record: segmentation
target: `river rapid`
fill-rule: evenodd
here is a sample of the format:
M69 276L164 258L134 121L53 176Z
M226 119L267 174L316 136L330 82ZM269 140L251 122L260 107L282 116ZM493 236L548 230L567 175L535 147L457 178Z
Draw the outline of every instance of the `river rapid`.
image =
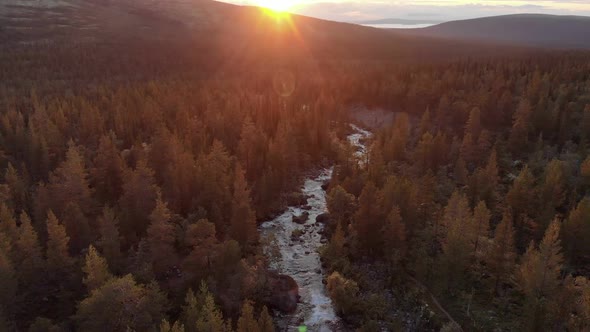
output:
M324 275L319 256L318 250L325 242L321 235L323 224L316 222L316 217L321 214L327 212L326 194L321 185L332 178L333 166L322 170L316 175L306 179L301 191L307 198L307 205L299 207L294 206L288 207L284 213L272 220L264 223L260 227L261 235L273 241L265 248L267 252L272 251L276 253L276 259L272 260L271 267L280 273L291 276L297 283L299 287L300 302L295 313L281 316L278 320L280 331L296 331L299 326L303 325L307 326L308 331L320 332L343 331L342 323L337 315L323 283ZM356 126L351 125L354 132L347 137L350 144L357 149L355 154L361 164L364 160L367 148L364 140L370 137L371 133ZM305 223L300 224L293 221L293 217L300 216L309 213L309 218ZM302 235L296 237L292 237L294 230Z

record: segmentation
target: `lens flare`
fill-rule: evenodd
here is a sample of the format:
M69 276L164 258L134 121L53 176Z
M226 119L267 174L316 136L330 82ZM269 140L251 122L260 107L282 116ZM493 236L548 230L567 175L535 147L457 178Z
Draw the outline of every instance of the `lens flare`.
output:
M276 12L283 12L287 11L291 9L297 4L297 0L259 0L256 2L258 6L266 8Z

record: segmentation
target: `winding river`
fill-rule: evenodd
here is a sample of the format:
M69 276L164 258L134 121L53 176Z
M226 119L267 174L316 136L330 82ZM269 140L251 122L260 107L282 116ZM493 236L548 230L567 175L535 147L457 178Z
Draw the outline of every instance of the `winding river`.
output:
M333 167L322 169L318 175L306 179L302 188L302 193L308 198L307 205L300 207L290 206L283 214L272 220L264 223L260 226L263 237L274 239L273 247L278 250L279 254L271 267L275 269L280 273L291 276L297 283L299 287L300 302L295 313L278 318L281 331L297 331L297 326L306 325L309 331L327 332L344 330L322 281L324 277L318 250L323 244L321 233L324 224L316 223L316 217L327 211L326 194L321 185L332 177ZM350 144L357 149L356 156L362 163L367 149L364 140L370 137L371 133L356 126L351 125L354 132L347 137ZM309 219L303 224L293 223L293 218L304 214L309 212ZM302 235L296 237L292 237L294 230Z

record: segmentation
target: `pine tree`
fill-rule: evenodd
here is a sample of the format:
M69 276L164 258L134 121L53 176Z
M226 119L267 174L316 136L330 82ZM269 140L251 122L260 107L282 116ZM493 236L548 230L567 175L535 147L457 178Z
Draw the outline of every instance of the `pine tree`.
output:
M116 136L112 131L109 135L104 135L100 138L99 145L93 162L94 166L90 172L91 181L96 190L96 194L102 201L106 201L112 203L116 202L122 194L122 188L124 180L124 175L125 165L121 154L116 146Z
M476 162L476 156L477 158L475 142L471 133L467 133L464 137L461 145L460 152L460 157L458 158L464 159L466 163L470 165Z
M510 213L506 212L503 217L501 222L496 227L491 249L489 253L486 257L486 261L491 273L495 278L495 291L498 292L500 284L508 281L514 270L516 257L517 257L514 240L514 229L512 225L512 217Z
M553 305L557 291L561 281L561 274L563 259L559 237L560 225L558 220L554 220L547 229L538 250L534 248L533 241L529 246L523 257L518 271L519 283L522 290L526 298L526 310L523 323L526 329L537 330L546 326L548 309Z
M19 231L14 217L13 211L4 203L0 203L0 233L4 233L9 241L14 244L17 240L19 235Z
M544 210L541 217L545 220L540 220L544 227L553 219L556 213L556 209L562 205L565 199L566 192L564 174L564 162L554 159L548 163L545 171L543 184L542 182L540 193L542 201L542 206Z
M0 315L3 313L8 313L13 305L17 290L17 275L13 265L7 252L3 250L4 245L0 244ZM0 241L7 241L1 234L0 236Z
M67 233L70 237L70 248L72 253L78 253L88 246L91 242L93 237L88 218L87 217L81 207L75 202L71 202L66 205L62 221L65 226Z
M7 167L6 172L4 178L9 190L11 205L14 210L19 211L25 208L26 196L26 185L24 181L10 162Z
M186 327L186 332L197 332L197 321L199 320L200 310L201 309L196 297L192 289L189 289L186 295L185 300L185 304L182 309L181 317L183 322Z
M588 156L585 161L581 164L580 171L580 175L581 173L583 183L587 191L590 190L590 156Z
M428 170L433 170L434 162L433 163L434 143L434 139L431 133L427 132L422 137L418 143L414 153L414 159L420 171L425 172Z
M258 242L258 234L256 226L255 214L251 207L250 189L248 189L246 180L244 176L244 172L239 164L235 165L231 219L230 222L230 234L233 240L236 240L245 250Z
M88 252L85 258L85 263L82 269L85 275L83 281L87 288L89 293L96 289L100 287L113 278L109 270L106 262L103 257L102 258L92 245L88 247Z
M47 256L47 267L54 273L58 272L63 273L67 272L74 262L68 251L68 246L69 238L66 233L65 227L59 223L57 217L49 210L47 220L47 232L48 236L46 258Z
M372 182L367 182L359 198L359 208L354 217L353 228L360 250L366 253L373 253L379 250L380 246L379 241L375 241L377 233L382 228L381 213L380 208L377 203L381 200L379 191Z
M254 317L254 310L251 301L245 300L241 309L241 314L238 320L237 328L236 332L259 332L259 328L258 323Z
M487 239L489 236L489 231L491 214L486 205L484 201L480 201L474 210L473 217L473 235L472 239L473 243L473 255L477 257L480 256L481 246L481 241Z
M176 258L175 260L176 253L174 248L175 240L175 230L170 221L171 217L171 213L168 208L166 203L158 196L155 209L151 213L149 218L151 222L147 230L147 241L151 251L152 261L154 271L157 275L161 275L166 272L169 268L175 264Z
M160 327L159 331L162 332L185 332L185 329L183 324L182 324L178 321L176 322L171 326L169 322L165 319L164 319L160 325Z
M119 200L119 204L124 214L121 218L120 230L124 237L128 239L137 241L136 236L145 234L149 221L149 214L153 211L156 206L156 201L160 191L155 182L154 173L146 164L144 159L138 161L135 170L127 172L123 186L123 194Z
M481 127L481 117L480 113L481 113L479 108L475 107L471 111L468 119L465 126L465 135L472 135L470 136L474 139L472 140L478 140L482 128Z
M79 304L75 318L79 330L91 332L110 331L150 331L161 323L166 306L166 298L154 283L147 285L137 284L130 274L120 278L111 278L93 292Z
M464 185L467 183L468 175L469 177L468 171L466 167L465 161L460 157L459 157L456 162L453 174L456 183L460 185Z
M430 109L427 108L425 112L423 114L420 121L419 129L418 134L421 136L425 133L430 131L431 121Z
M186 243L190 250L189 255L185 258L184 263L185 270L193 274L196 279L203 278L212 271L212 263L217 255L219 243L216 237L216 232L215 225L204 219L198 221L194 224L190 225L186 233Z
M207 292L204 298L204 302L200 311L198 319L196 323L197 331L224 332L224 324L223 317L221 311L217 307L214 301L213 295ZM202 297L205 294L201 294Z
M464 278L465 272L469 265L470 261L471 244L470 237L465 235L470 234L473 223L472 219L473 217L466 197L458 192L454 192L449 200L447 205L444 210L443 219L442 223L443 227L441 243L443 253L440 259L443 270L443 284L446 283L447 288L450 289L461 286Z
M514 182L511 189L506 196L506 202L510 208L517 223L516 222L517 232L517 246L522 247L526 246L526 244L536 232L536 225L534 224L527 223L528 218L534 213L536 206L536 198L537 194L534 182L534 177L529 168L526 165Z
M353 280L347 279L337 272L333 272L327 279L327 287L328 293L333 302L337 312L343 316L353 315L358 309L358 298L359 289L358 284Z
M528 146L528 138L530 130L530 118L532 113L532 109L530 104L528 100L522 99L516 111L513 116L513 123L509 138L509 145L513 153L518 154L522 153L524 149Z
M267 144L267 140L263 132L255 126L251 118L247 117L243 123L241 131L237 154L240 162L243 166L246 178L250 181L255 180L260 171L264 169L263 158L259 157L266 154Z
M261 332L274 332L275 330L273 321L271 316L270 315L266 306L263 306L263 307L259 316L258 322L259 330Z
M563 225L563 234L565 250L569 259L572 263L584 265L590 257L590 241L586 240L590 238L590 197L586 197L571 211L568 218Z
M67 206L71 204L75 205L85 214L90 214L94 211L95 205L92 195L92 191L90 187L84 161L78 148L70 141L66 156L66 160L60 164L58 168L53 171L49 178L49 183L47 187L50 193L50 208L56 215L61 220L67 225L65 216L68 215ZM67 231L72 237L73 242L78 241L73 236L73 232Z
M155 278L152 261L152 255L151 250L147 241L145 238L142 238L137 245L135 249L131 252L130 257L130 263L127 271L133 274L134 279L142 283L148 283L154 280Z
M198 169L197 167L196 181L200 189L200 193L197 202L201 206L207 211L207 219L215 224L216 229L221 235L225 235L228 227L227 221L231 219L232 207L232 183L235 182L235 168L232 170L232 159L223 144L218 141L214 141L212 145L209 153L201 155L197 161Z
M356 199L353 195L349 193L342 187L339 185L330 190L327 199L327 205L330 212L331 220L340 224L344 227L347 227L354 213L356 205Z
M485 168L485 176L487 185L487 192L483 195L482 199L484 199L488 207L493 210L496 205L498 197L498 188L500 180L499 173L497 157L497 153L496 149L493 149L488 159L487 164Z
M121 266L121 246L118 225L118 220L116 217L112 208L106 207L103 210L102 216L98 219L100 237L97 242L97 246L101 251L106 259L111 270L116 272L120 270Z
M18 279L24 283L27 284L31 283L41 277L40 273L43 267L43 263L41 249L36 231L32 228L30 217L23 211L20 216L19 238L16 243L15 262L17 265Z
M385 255L392 263L396 263L405 258L407 246L406 245L406 231L405 226L400 215L399 208L395 206L391 211L381 232L382 242Z
M549 297L558 287L561 279L561 272L563 265L563 257L562 253L561 242L559 238L560 234L560 223L556 218L549 226L539 246L539 251L542 265L541 265L543 277L539 286L542 295Z

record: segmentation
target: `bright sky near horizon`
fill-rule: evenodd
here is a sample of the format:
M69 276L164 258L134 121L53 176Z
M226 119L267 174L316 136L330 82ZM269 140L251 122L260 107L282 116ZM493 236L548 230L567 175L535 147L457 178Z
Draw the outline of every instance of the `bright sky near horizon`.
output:
M450 20L519 13L535 13L565 15L579 15L590 16L590 0L535 0L523 1L501 0L416 0L412 1L404 0L220 0L229 3L248 5L258 5L272 7L272 3L288 3L289 11L305 15L326 19L341 21L354 22L389 18L408 19L420 21L446 21ZM281 8L280 4L277 8Z

